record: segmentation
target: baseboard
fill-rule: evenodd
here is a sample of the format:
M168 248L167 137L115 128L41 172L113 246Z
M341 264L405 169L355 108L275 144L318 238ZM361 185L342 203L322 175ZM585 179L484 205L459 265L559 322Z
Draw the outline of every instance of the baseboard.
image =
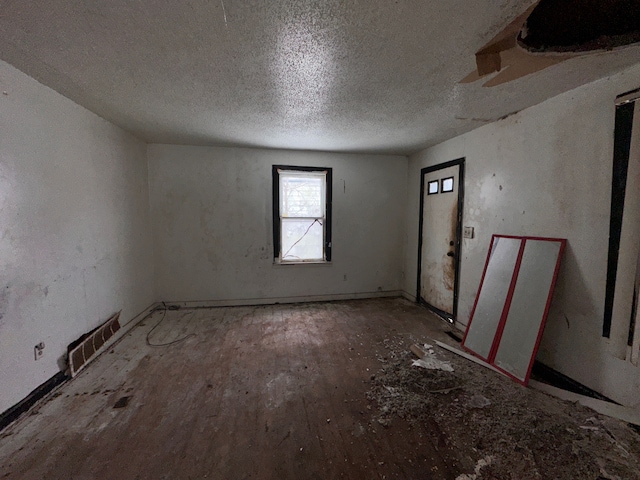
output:
M125 323L121 323L121 329L111 338L120 338L126 333L139 323L145 318L156 310L161 304L161 302L154 302L148 307L143 310L127 322Z
M456 320L452 323L453 327L462 332L466 331L466 325ZM408 300L413 302L417 302L416 296L411 294L408 292L403 290L401 294L404 298ZM435 312L428 306L421 303L423 306L433 313L438 316L444 321L451 325L447 319L439 315Z
M18 403L4 412L0 414L0 431L19 419L25 413L50 394L58 387L72 378L64 372L59 372L36 388L26 397ZM106 350L112 347L128 333L133 328L156 309L159 303L155 302L149 307L145 309L130 320L119 329L96 353L86 365L90 364Z
M454 323L454 327L458 330L462 332L465 332L467 327L467 324L462 323L458 321L455 321Z
M154 302L148 307L143 310L127 322L121 324L121 327L114 335L109 341L109 345L105 344L104 349L114 345L117 342L126 334L145 318L156 310L161 304L160 302Z
M298 296L259 298L235 299L200 301L167 301L163 302L167 307L194 308L228 307L235 306L245 306L266 305L330 301L393 297L398 297L403 296L401 290L393 290L391 291L359 292L360 293L337 294Z
M16 420L43 398L53 391L57 387L65 382L70 378L63 372L59 372L32 391L29 395L17 404L0 414L0 431L1 431Z
M606 415L640 427L640 410L593 398L571 392L534 380L530 380L529 385L534 388L548 394L570 402L577 403L592 409L601 414Z
M416 302L417 300L415 295L413 295L406 291L402 290L401 292L401 296L406 299L412 302Z
M590 388L554 369L536 360L532 368L531 375L532 379L542 382L569 392L603 401L618 404L615 401Z

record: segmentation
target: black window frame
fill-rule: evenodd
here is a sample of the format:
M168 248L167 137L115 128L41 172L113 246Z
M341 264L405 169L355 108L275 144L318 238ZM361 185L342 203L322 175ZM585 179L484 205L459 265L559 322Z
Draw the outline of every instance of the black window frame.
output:
M445 177L440 180L440 192L443 193L450 193L454 191L455 185L454 176L449 176L451 177ZM445 190L444 183L444 182L448 180L451 180L451 189L447 190Z
M440 192L440 184L439 180L434 180L432 181L428 181L427 184L427 195L432 195L439 194ZM431 192L430 189L431 185L435 185L434 184L436 185L436 190L435 192Z
M331 262L332 256L332 168L328 167L317 167L284 165L272 165L272 208L274 259L274 263L297 265L312 263L324 263ZM281 242L280 209L280 197L279 170L289 171L310 172L326 172L325 207L324 244L324 260L314 261L290 261L282 262L280 258Z

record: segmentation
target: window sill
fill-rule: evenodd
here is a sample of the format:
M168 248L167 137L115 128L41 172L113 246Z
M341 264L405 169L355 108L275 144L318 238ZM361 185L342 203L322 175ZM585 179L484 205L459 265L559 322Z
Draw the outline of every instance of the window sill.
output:
M280 262L275 259L272 265L275 267L302 266L300 265L313 266L330 266L332 265L331 261L311 261L289 262Z

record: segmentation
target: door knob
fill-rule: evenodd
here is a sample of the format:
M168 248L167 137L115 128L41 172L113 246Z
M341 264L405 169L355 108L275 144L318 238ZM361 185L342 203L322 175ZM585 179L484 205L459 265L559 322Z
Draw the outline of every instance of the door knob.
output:
M456 256L455 255L455 253L450 251L450 252L447 253L447 256L452 257Z

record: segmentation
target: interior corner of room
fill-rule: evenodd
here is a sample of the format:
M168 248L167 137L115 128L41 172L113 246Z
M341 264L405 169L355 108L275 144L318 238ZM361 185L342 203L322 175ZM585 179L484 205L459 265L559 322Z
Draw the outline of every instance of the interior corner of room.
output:
M102 353L161 305L193 308L260 305L402 296L443 318L442 328L464 332L470 322L493 235L567 239L536 359L545 366L623 406L640 410L638 302L640 287L640 121L638 45L602 47L596 54L562 57L566 52L537 52L520 37L501 43L506 27L523 12L537 2L518 1L504 12L496 7L463 6L466 18L476 18L474 40L452 33L447 58L425 56L401 27L380 32L389 39L398 34L402 52L364 49L374 34L354 31L358 22L331 15L330 26L312 35L299 8L270 7L268 25L244 7L224 4L224 19L210 39L196 17L189 17L198 40L212 52L221 45L217 67L194 68L196 54L162 54L162 48L138 38L141 51L149 49L149 63L138 65L128 33L109 48L110 35L97 23L88 34L75 25L67 38L52 31L65 25L62 13L51 18L53 28L29 39L29 22L19 15L17 4L0 16L0 40L8 42L0 51L0 412L10 412L34 395L57 387L66 377L70 347L120 312L119 325L90 354ZM323 190L321 211L281 249L274 167L330 169L328 192ZM313 226L325 242L309 262L285 258ZM381 28L380 18L400 15L416 32L421 29L416 1L403 6L378 5L384 14L366 21ZM432 94L426 87L412 92L438 69L417 64L447 65ZM190 35L175 34L187 51L203 53ZM440 37L462 28L463 20L435 27ZM113 71L91 58L97 54L122 61ZM177 13L153 24L155 33L182 19ZM82 47L84 34L96 40L93 54ZM436 16L453 16L451 9L433 5ZM264 38L248 30L261 27L271 32ZM216 77L218 93L210 93L209 76ZM435 41L427 31L419 34L423 42ZM338 42L347 54L340 56L332 49ZM65 46L55 50L46 43L55 40ZM245 31L245 43L231 39ZM224 64L228 75L212 72ZM382 69L378 77L367 61Z

